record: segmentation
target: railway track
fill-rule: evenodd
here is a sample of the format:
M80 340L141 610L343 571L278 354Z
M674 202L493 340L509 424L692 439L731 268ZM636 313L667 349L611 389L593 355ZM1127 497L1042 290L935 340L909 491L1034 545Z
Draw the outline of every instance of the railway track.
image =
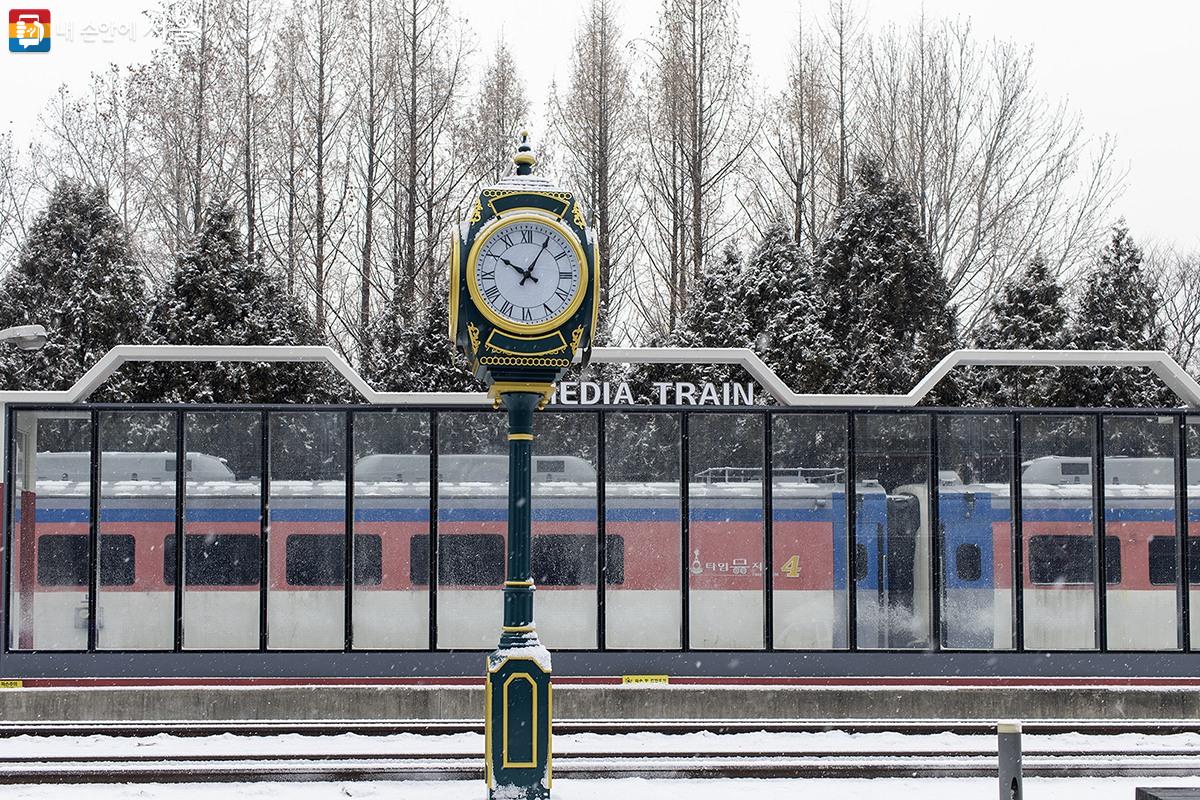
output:
M106 759L4 760L0 784L186 783L331 781L480 780L483 776L481 755L475 752L403 755L273 756L249 757L165 756L142 759ZM974 778L996 776L995 754L975 751L954 752L821 753L704 753L695 755L660 752L626 753L614 755L595 753L556 753L552 768L556 777L582 779L615 778L678 779L685 778ZM1127 752L1071 752L1026 754L1024 772L1027 777L1200 777L1200 762L1191 751Z
M345 734L380 736L400 734L443 735L483 732L483 720L269 720L180 720L100 721L64 722L0 721L0 738L19 736L86 736L141 737L165 734L181 737L198 737L228 734L251 736L297 735L322 736ZM988 720L703 720L632 719L628 720L555 720L554 734L624 734L648 732L670 734L703 733L721 734L754 733L866 733L995 735L995 722ZM1025 735L1047 735L1073 733L1104 735L1135 733L1159 735L1200 733L1200 720L1027 720L1022 723Z

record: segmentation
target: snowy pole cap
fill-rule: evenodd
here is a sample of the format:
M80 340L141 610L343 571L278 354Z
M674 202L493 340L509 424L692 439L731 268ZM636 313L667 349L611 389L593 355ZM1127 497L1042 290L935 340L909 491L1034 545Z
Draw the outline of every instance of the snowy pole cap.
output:
M517 166L516 175L528 175L532 174L532 168L537 162L536 156L532 153L532 147L529 143L529 133L527 129L520 132L520 143L516 153L513 158L513 162Z
M1021 733L1021 722L1014 720L1002 720L997 722L996 726L998 734L1006 734Z

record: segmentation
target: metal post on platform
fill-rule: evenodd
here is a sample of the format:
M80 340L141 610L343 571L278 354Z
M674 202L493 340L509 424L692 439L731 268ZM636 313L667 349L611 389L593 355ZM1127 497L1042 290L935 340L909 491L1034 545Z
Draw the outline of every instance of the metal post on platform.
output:
M1021 723L1016 721L1002 721L997 723L999 794L1000 800L1021 800L1023 794L1022 785L1022 766Z
M552 696L550 655L537 638L533 612L535 587L531 577L531 477L534 413L545 396L540 393L516 391L500 395L508 414L509 476L507 576L504 585L503 625L499 646L487 659L485 737L486 759L485 776L491 800L545 800L550 797Z

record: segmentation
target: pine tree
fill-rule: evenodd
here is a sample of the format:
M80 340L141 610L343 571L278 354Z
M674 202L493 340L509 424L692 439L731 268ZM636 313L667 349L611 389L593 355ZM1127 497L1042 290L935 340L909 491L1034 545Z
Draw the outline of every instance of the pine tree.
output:
M817 251L816 275L823 302L821 326L827 335L828 349L814 354L814 380L821 391L836 392L906 393L956 342L956 326L946 283L921 231L911 195L884 176L878 162L865 159L859 163L855 191L838 207L832 229ZM954 394L954 385L939 387L942 401Z
M727 245L720 260L712 259L707 263L693 287L688 307L677 328L666 339L647 342L647 347L752 347L753 333L740 295L741 275L741 258L735 247ZM657 382L723 382L732 380L730 366L718 364L650 364L631 365L626 376L635 397L646 399L654 396L653 384Z
M1005 282L989 309L986 325L976 338L976 346L986 349L1061 349L1069 347L1068 314L1064 299L1064 289L1050 269L1045 259L1039 254L1017 275ZM1058 369L1017 370L1013 368L998 369L990 368L980 371L975 389L978 399L985 404L997 406L1045 406L1054 404L1060 393L1061 380Z
M1143 256L1123 222L1114 227L1112 238L1101 253L1097 267L1088 277L1073 314L1071 324L1071 338L1077 349L1101 349L1158 350L1165 346L1165 331L1159 319L1160 302L1153 279L1143 270ZM1102 407L1141 407L1171 405L1177 400L1147 369L1096 368L1087 370L1071 370L1071 379L1066 382L1064 403L1072 405Z
M36 218L22 247L18 263L0 286L0 327L28 324L44 324L50 337L45 347L34 353L0 350L0 368L7 386L14 389L66 390L115 345L141 343L147 308L146 287L134 260L128 235L101 190L65 180L54 187L46 211ZM123 371L107 383L96 398L116 401L128 399L133 389L129 374Z
M750 256L737 288L737 298L749 326L752 346L760 357L793 390L805 392L812 381L811 368L814 353L829 350L830 342L821 326L821 300L813 285L811 269L800 246L793 241L786 225L778 223L768 228Z
M235 208L222 202L207 207L199 233L180 255L175 272L154 307L148 327L153 342L161 344L200 345L319 345L324 343L306 309L287 292L282 280L268 272L258 258L247 259ZM142 400L235 403L272 402L301 403L330 402L348 395L340 379L325 365L232 363L214 364L157 364L149 370Z
M373 328L373 356L363 367L364 378L376 389L383 391L480 391L483 387L472 377L466 359L448 338L448 287L443 283L434 294L434 299L410 328L391 303L376 319Z

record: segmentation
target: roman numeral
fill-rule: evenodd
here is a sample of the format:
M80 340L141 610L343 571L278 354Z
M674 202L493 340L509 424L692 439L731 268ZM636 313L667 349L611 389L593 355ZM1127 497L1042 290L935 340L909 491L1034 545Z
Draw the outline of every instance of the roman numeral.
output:
M553 314L553 310L548 306L548 304L543 303L543 307L548 315L552 315Z
M511 317L512 311L514 307L512 303L506 300L502 305L501 310L501 314Z
M567 250L563 250L558 253L554 255L555 261L558 261L569 254Z
M520 236L521 244L531 244L533 241L533 232L530 230L520 230Z
M485 297L488 301L493 302L500 296L500 292L498 288L494 283L485 289L484 292Z
M570 299L571 295L563 290L561 287L560 287L555 290L555 296L565 301Z
M499 240L504 243L506 249L513 247L513 242L510 236L506 234L499 236Z
M563 279L567 279L569 280L574 278L574 272L570 270L560 270L559 275L560 280Z
M521 316L523 321L532 321L532 313L530 308L526 307L522 307Z

